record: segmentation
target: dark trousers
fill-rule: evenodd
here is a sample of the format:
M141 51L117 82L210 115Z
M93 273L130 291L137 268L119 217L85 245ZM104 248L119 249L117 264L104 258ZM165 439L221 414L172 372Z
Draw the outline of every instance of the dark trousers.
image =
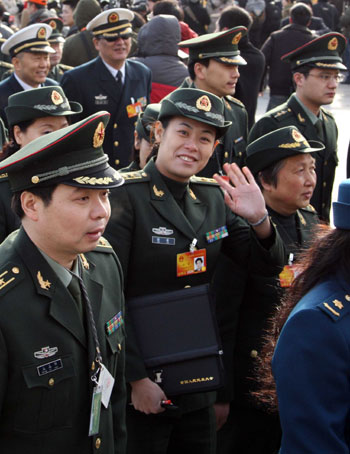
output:
M127 446L127 454L192 454L196 453L205 454L215 454L216 442L216 437L215 418L213 406L191 412L183 413L179 410L169 410L157 415L146 415L135 410L130 406L127 410L126 416L128 441Z

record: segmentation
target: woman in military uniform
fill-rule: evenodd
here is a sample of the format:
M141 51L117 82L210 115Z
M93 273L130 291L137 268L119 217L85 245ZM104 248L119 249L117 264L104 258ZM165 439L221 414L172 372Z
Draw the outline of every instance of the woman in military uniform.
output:
M22 91L9 97L8 105L5 109L9 127L9 141L5 143L0 154L0 161L9 156L39 136L49 133L67 126L69 116L82 111L82 106L78 103L68 101L61 87L56 86L54 87L44 87L33 90ZM18 218L11 209L11 194L6 173L0 174L0 243L6 238L8 234L19 227L20 223Z
M157 156L149 161L143 170L124 174L125 184L121 190L116 189L111 192L112 216L105 234L119 256L125 275L125 290L126 300L133 297L178 290L188 286L197 286L210 283L221 250L240 261L243 267L257 267L267 274L274 274L281 257L280 241L268 218L264 200L260 191L248 169L240 170L236 164L227 165L225 169L233 185L216 175L215 180L195 176L207 163L214 149L216 139L223 135L231 123L224 120L222 100L215 95L196 89L178 89L161 102L159 118L155 126L155 139L158 144ZM130 321L126 325L128 330L127 379L129 387L131 402L127 409L128 453L171 453L175 452L208 454L215 452L215 418L213 408L216 393L210 392L181 395L175 398L166 395L160 386L149 379ZM204 265L200 271L183 273L181 262L186 262L191 254L195 257L202 257ZM164 409L160 403L170 397L178 410Z

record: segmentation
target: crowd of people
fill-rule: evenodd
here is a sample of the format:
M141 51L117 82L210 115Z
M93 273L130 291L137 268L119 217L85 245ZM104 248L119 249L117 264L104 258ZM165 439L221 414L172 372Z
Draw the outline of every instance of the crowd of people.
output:
M38 453L173 454L177 453L226 454L349 454L350 373L348 368L350 295L347 279L349 271L350 181L340 184L338 200L334 204L334 228L330 227L331 203L336 166L338 129L334 117L325 107L334 101L339 83L350 84L350 6L340 0L301 0L297 2L266 0L214 1L140 0L117 2L90 0L30 0L24 4L7 0L0 4L0 140L0 440L3 453ZM256 121L258 94L267 89L270 97L266 113Z

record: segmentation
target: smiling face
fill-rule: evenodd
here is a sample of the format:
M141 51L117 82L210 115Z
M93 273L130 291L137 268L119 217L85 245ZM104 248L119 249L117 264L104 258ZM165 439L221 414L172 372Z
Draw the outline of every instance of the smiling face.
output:
M45 52L20 52L17 56L12 58L12 61L16 75L23 81L32 87L37 88L41 84L45 82L50 66L49 54Z
M124 39L120 37L115 40L110 42L103 38L94 38L93 41L96 49L99 53L102 59L108 64L117 69L120 69L123 65L130 51L131 45L131 38Z
M214 149L216 134L216 128L207 124L185 117L176 116L171 118L165 130L159 120L155 126L155 137L157 142L159 142L159 148L156 160L156 166L161 174L169 178L181 182L187 182L189 178L202 170L206 165Z
M267 205L280 214L287 216L295 213L298 209L306 207L309 203L316 185L315 159L308 153L296 155L285 159L283 165L277 175L277 184L268 184L262 180L263 194Z
M211 58L207 67L199 62L195 63L194 69L196 77L195 82L197 88L210 92L220 97L228 95L234 95L236 89L236 85L240 76L238 68L239 66L221 63Z
M22 192L21 201L25 216L21 222L35 245L56 261L69 269L77 255L94 249L103 233L110 216L109 190L105 189L93 189L79 188L63 184L59 184L53 193L51 201L47 204L39 197L27 191Z

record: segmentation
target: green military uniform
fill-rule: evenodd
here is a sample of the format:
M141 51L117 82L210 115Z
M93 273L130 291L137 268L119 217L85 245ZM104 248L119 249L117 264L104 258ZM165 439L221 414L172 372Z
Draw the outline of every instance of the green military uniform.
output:
M20 221L11 208L11 199L12 195L8 181L7 173L2 173L4 174L0 174L0 235L0 243L6 238L9 233L17 229L20 225Z
M222 173L223 164L235 162L241 167L245 164L245 152L247 143L248 125L248 119L247 112L242 102L232 96L228 95L223 97L224 105L224 112L225 120L233 122L224 136L222 137L206 167L200 173L201 176L212 177L214 173ZM200 62L204 60L213 59L223 64L238 65L245 65L246 61L241 57L238 48L238 44L241 38L247 31L245 27L236 27L230 30L204 35L188 40L179 43L179 47L189 47L189 58L190 62ZM195 83L190 78L186 78L181 86L185 88L189 87L194 88L196 87Z
M24 452L31 454L42 452L56 454L94 453L121 454L125 452L126 433L125 428L124 331L124 306L122 272L118 259L108 242L102 236L93 251L79 254L72 246L70 253L74 258L72 272L49 256L50 247L38 248L29 218L25 222L20 230L12 233L0 246L0 358L2 366L0 372L0 443L3 454ZM38 187L53 185L103 190L117 186L123 182L119 174L108 166L102 147L105 126L109 116L106 112L100 112L83 121L38 138L0 163L1 171L7 170L13 192L34 191ZM89 437L90 413L94 384L93 377L99 380L101 362L116 381L106 406L93 405L100 410L100 419L95 431ZM71 291L72 275L78 277L80 299ZM53 245L54 237L44 242Z
M263 269L266 274L274 274L274 263L280 252L278 241L273 237L268 240L270 250L265 249L245 221L232 213L224 204L222 191L214 180L201 177L192 177L188 183L181 183L165 177L158 170L152 157L142 171L123 174L125 185L112 191L111 196L112 214L105 235L118 253L125 275L125 291L126 299L136 296L179 290L187 286L197 286L211 282L221 250L231 257L236 257L242 266ZM173 397L169 396L180 409L157 415L146 415L129 407L127 417L129 452L193 452L210 453L215 451L215 422L211 408L215 400L215 392L204 392ZM175 90L161 104L160 120L178 115L213 125L219 125L218 117L223 122L223 107L218 98L200 90ZM206 251L206 272L177 277L177 254L188 252L194 239L198 240L196 249ZM130 382L148 377L130 322L127 326L128 333L126 379ZM212 108L202 113L201 107L194 111L195 99L188 100L184 96L197 98L197 107L203 99L203 109L215 103L221 104L220 114ZM209 240L210 235L216 228L218 233L214 241ZM224 133L229 123L225 122L219 135ZM166 109L172 103L174 108Z
M250 143L265 134L276 129L286 126L296 126L308 140L318 140L326 146L324 150L315 154L316 164L317 184L311 202L323 220L329 221L332 190L336 167L338 163L337 146L338 131L333 115L321 107L319 115L315 115L304 106L297 98L297 94L293 94L287 102L266 113L251 129L248 140ZM282 60L291 63L292 71L297 73L299 67L304 67L324 69L345 69L340 56L344 50L346 42L345 37L338 33L328 33L283 56Z
M13 65L10 63L4 61L0 61L0 80L3 80L8 77L13 73L14 69Z
M225 338L228 350L233 352L226 394L231 396L230 414L227 422L219 434L219 452L223 454L230 452L244 452L250 454L261 452L278 453L281 439L281 431L277 414L268 414L263 407L258 405L256 399L249 394L256 390L259 377L256 371L259 366L258 359L265 341L264 335L270 328L268 321L274 315L283 294L278 274L273 277L262 276L261 273L246 273L246 287L240 308L236 333L227 331ZM303 153L320 152L323 148L321 143L308 143L295 127L286 127L274 131L258 139L247 147L247 165L255 176L260 171L284 159ZM302 248L307 248L315 235L315 229L319 222L315 209L310 205L287 216L280 214L267 205L270 218L283 242L286 260L285 265L288 265L288 257L293 262ZM228 306L224 315L226 322L235 317L236 313L232 314L232 309ZM277 188L283 187L283 180L279 179Z
M58 82L60 82L65 72L70 70L74 68L73 67L59 63L59 64L51 68L49 73L48 76L48 77L57 81Z

